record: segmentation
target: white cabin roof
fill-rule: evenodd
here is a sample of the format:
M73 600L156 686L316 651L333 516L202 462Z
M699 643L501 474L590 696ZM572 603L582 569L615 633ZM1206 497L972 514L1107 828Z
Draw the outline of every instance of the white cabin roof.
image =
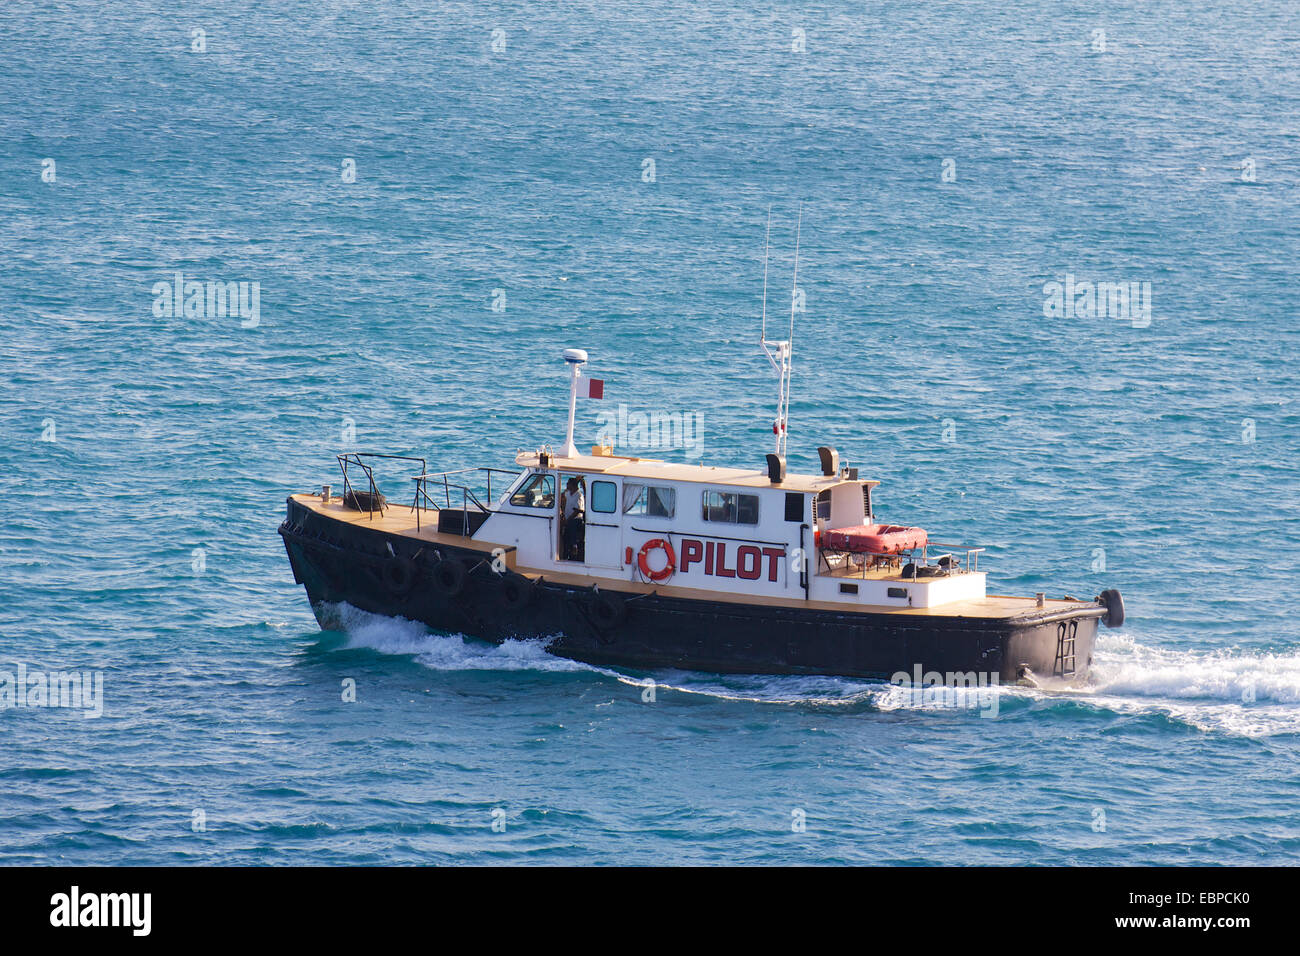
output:
M880 482L834 476L789 474L781 484L775 485L770 481L766 469L749 470L716 466L691 465L651 459L610 455L584 455L570 456L552 455L550 468L554 470L642 479L647 481L658 480L751 488L779 489L788 491L816 493L844 484L874 487ZM515 461L522 467L540 468L539 452L520 452Z

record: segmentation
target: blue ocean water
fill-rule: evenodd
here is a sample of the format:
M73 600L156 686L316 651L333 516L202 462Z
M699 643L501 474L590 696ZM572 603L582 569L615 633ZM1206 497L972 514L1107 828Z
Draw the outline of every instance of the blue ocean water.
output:
M921 863L1236 864L1300 862L1300 631L1295 610L1300 524L1296 284L1300 187L1300 12L1293 3L1124 2L499 4L393 2L7 3L0 10L0 492L0 668L102 671L103 716L37 707L0 710L0 863ZM433 468L511 463L516 449L563 439L564 346L587 347L608 400L580 406L579 438L594 441L601 406L700 414L705 463L762 465L776 383L757 347L767 210L773 206L770 312L788 314L799 203L803 204L790 440L791 469L811 471L822 443L877 480L880 515L989 547L981 562L995 593L1125 593L1130 620L1101 638L1093 686L1069 694L1005 688L994 720L970 710L910 708L890 686L832 678L620 674L555 659L534 642L492 647L404 622L351 614L346 632L320 632L275 535L286 494L337 481L333 454L359 449L427 455ZM156 312L155 283L193 280L259 283L258 319ZM1047 312L1045 285L1074 281L1150 284L1151 319Z

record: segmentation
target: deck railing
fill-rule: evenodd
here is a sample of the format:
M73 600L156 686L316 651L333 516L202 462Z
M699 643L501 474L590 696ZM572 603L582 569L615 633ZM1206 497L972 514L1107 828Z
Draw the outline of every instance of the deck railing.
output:
M423 469L420 474L412 477L415 484L415 496L411 507L417 518L417 532L421 526L421 513L425 510L443 511L455 508L454 496L459 495L459 507L462 513L462 533L469 535L469 514L472 506L482 513L489 513L491 509L480 500L474 490L464 482L451 480L453 476L468 474L481 474L485 476L486 496L490 502L495 500L492 493L493 474L517 477L521 471L487 467L468 467L429 475ZM441 505L435 498L439 485L443 492ZM429 493L431 482L433 486L433 494Z
M860 567L861 577L865 579L868 570L878 567L883 563L896 564L902 561L905 554L909 563L917 563L919 554L919 566L929 566L929 548L945 549L948 553L937 557L941 563L944 557L956 558L956 552L961 552L963 556L956 559L956 568L965 573L977 572L978 555L986 550L985 548L936 542L929 542L921 547L898 552L880 553L819 547L819 556L829 572L833 573L837 569L832 566L827 554L841 554L846 556L843 566L847 567L852 556L860 556L864 559Z
M965 555L958 565L964 565L963 570L967 572L977 572L978 555L985 552L986 548L936 542L929 542L923 550L922 559L926 562L929 547L948 549L954 552L961 552Z
M428 468L425 459L419 457L374 453L351 452L335 456L339 463L343 479L343 498L346 505L350 497L359 510L368 510L368 518L372 519L377 509L382 515L382 507L379 503L380 493L375 479L373 466L367 464L366 459L380 459L410 461L420 463L422 473ZM363 509L359 507L359 496L348 469L359 469L363 472L368 488L367 508Z

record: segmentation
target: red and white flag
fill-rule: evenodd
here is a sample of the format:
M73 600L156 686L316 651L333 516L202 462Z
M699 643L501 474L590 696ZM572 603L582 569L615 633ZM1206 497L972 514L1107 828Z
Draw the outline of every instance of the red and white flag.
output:
M597 399L603 399L603 380L599 379L580 377L577 382L577 396L582 398Z

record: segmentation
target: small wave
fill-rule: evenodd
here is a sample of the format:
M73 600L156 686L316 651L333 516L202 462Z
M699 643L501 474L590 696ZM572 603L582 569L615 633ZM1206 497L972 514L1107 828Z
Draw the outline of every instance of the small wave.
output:
M666 690L684 694L705 696L723 700L780 705L799 705L849 708L874 704L879 695L890 686L864 680L823 676L781 675L714 675L672 671L653 678L635 678L620 674L614 674L621 682L634 687L647 688L653 685L657 692Z
M1160 713L1199 730L1255 737L1300 733L1300 651L1287 653L1196 652L1143 645L1124 633L1101 635L1094 658L1092 683L1078 698L1120 713Z
M477 670L562 672L589 671L608 673L581 663L554 656L546 651L546 640L507 640L499 645L468 639L460 635L436 634L419 622L373 614L342 603L334 609L340 626L348 636L348 647L369 649L385 654L411 656L422 666L440 671Z
M1240 703L1300 703L1300 652L1281 654L1200 653L1145 646L1123 634L1101 636L1092 668L1094 688L1100 693L1134 696L1229 701Z

